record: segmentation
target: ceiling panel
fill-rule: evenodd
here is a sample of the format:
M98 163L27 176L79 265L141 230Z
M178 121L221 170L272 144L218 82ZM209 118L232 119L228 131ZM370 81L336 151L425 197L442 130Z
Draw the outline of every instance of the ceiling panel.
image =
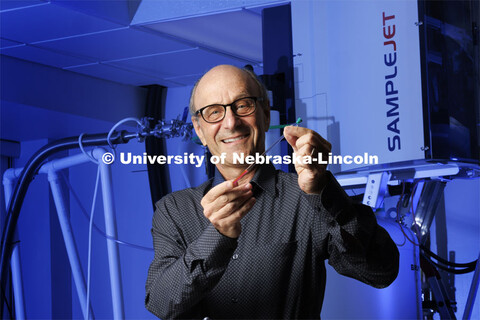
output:
M219 64L230 64L242 67L250 61L241 60L229 57L201 49L195 49L191 50L181 51L169 54L160 54L147 57L136 58L112 63L121 67L124 66L131 69L142 70L142 72L149 73L164 78L168 78L178 76L204 73L209 69Z
M164 0L160 1L144 0L139 6L134 18L133 17L132 24L143 24L192 16L208 14L209 13L227 10L235 10L245 5L244 0L231 0L227 1L209 0L203 0L199 1L193 0L180 1L176 0Z
M220 13L225 12L238 10L242 8L254 8L267 7L291 2L287 0L212 0L142 0L131 23L135 25L139 23L143 25L163 21L182 19L186 17L194 17Z
M183 84L172 81L164 80L163 79L124 69L114 66L103 64L96 63L92 64L65 68L68 70L103 79L118 82L124 84L138 86L154 84L158 84L170 87L180 86Z
M167 78L165 79L167 80L176 81L174 82L180 83L184 86L188 85L192 85L204 74L202 73L198 73L200 74L184 75L175 77Z
M180 38L185 39L202 46L209 48L214 48L222 52L228 53L234 56L257 62L262 61L262 19L260 15L248 10L240 10L238 11L186 19L158 23L147 25L145 27Z
M24 7L28 7L37 5L45 3L45 1L39 0L1 0L0 3L0 10L2 11L18 9Z
M102 120L45 109L6 101L2 101L0 105L0 135L3 139L17 141L22 141L35 140L41 137L58 139L60 137L77 136L87 130L90 132L104 132L107 128L111 128L112 123Z
M13 47L2 49L1 48L0 53L6 55L29 61L51 66L59 68L63 68L69 66L83 64L91 62L87 60L74 57L70 55L66 55L48 50L43 49L28 45L21 46Z
M1 5L0 18L0 53L6 55L99 78L130 85L161 84L169 87L191 85L208 69L219 64L232 64L240 67L251 63L259 71L262 67L262 26L261 7L275 5L281 0L243 0L225 1L203 0L53 0L0 0ZM141 20L131 22L133 16Z
M6 39L0 38L0 48L12 47L17 46L23 46L24 44L19 42L11 41Z
M70 8L74 10L115 22L128 26L140 1L134 0L59 0L50 0L56 5Z
M16 10L1 12L0 23L2 38L10 40L28 43L45 40L48 40L76 35L97 32L120 27L120 25L75 11L51 4L47 4L24 8L20 10Z
M203 76L204 73L199 73L197 74L185 75L173 77L168 77L164 79L167 80L172 81L178 83L179 83L184 86L191 85L192 85ZM256 74L263 74L263 68L258 67L254 70ZM239 67L244 65L242 64L243 65L238 65Z
M62 51L81 56L89 57L96 61L116 60L131 57L141 56L171 51L186 49L191 47L185 44L172 40L147 32L127 27L109 31L93 34L39 43L38 46Z

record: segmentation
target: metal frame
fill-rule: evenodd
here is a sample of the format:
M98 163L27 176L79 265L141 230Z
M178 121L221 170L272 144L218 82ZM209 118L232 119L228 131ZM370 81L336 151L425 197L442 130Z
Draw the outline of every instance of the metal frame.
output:
M86 288L85 279L81 266L77 248L68 216L69 211L61 190L61 186L57 172L92 160L84 153L55 160L46 163L40 168L39 173L47 174L51 188L68 256L77 293L84 317L86 319ZM105 164L101 159L107 151L102 148L95 148L92 155L98 162L102 187L103 204L107 239L107 245L113 313L114 319L125 319L124 308L118 244L115 240L117 236L117 229L115 215L115 209L113 197L112 176L110 165ZM15 303L16 319L25 319L25 305L23 297L23 288L21 274L21 266L18 244L13 251L11 259L11 265L12 279ZM14 182L20 175L23 168L5 170L3 181L7 206L11 198ZM91 305L88 305L89 314L93 317Z
M448 181L455 178L478 178L480 174L480 166L477 164L454 161L439 162L433 161L425 161L419 160L372 166L335 174L336 179L342 187L346 189L361 186L365 186L365 191L363 203L370 206L375 209L380 205L384 197L384 190L388 184L398 184L399 180L429 178L441 181ZM466 320L470 319L480 281L480 255L479 255L464 311L462 319ZM433 277L427 281L431 287L437 299L443 298L446 296L444 287L440 279ZM440 311L441 317L456 317L450 313L453 312L444 306ZM436 210L436 206L432 209L436 202L428 203L428 208L423 208L429 214L434 214ZM421 192L414 204L415 208L419 205L421 197ZM432 190L436 192L437 196L439 195L438 190ZM429 228L431 221L431 216L430 221L427 223ZM388 172L388 180L386 175Z
M468 296L467 301L462 319L465 320L469 320L471 317L471 315L473 307L478 290L480 278L480 253L479 255L474 274L469 292Z

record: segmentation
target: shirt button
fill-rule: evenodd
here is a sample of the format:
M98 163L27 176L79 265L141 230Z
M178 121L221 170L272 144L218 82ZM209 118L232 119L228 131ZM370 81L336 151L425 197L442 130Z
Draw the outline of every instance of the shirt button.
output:
M238 254L234 254L232 257L233 261L234 260L238 259L239 255Z
M238 299L236 298L232 298L231 301L233 303L238 303Z

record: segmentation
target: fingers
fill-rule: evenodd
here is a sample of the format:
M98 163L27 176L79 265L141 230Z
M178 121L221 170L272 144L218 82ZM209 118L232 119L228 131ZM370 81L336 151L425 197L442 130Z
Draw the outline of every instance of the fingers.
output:
M204 209L204 215L221 234L232 238L236 238L240 235L241 229L240 221L253 206L256 200L253 197L252 186L250 183L236 187L233 185L233 181L226 181L211 189L204 197L201 202Z
M318 150L312 144L306 143L299 148L297 150L295 153L297 156L312 156L313 154L313 152L318 152ZM316 155L315 156L316 158Z
M252 188L251 184L247 184L239 186L235 186L232 181L226 181L214 187L206 194L202 200L208 202L212 202L221 197L222 197L223 201L227 202L235 197L235 196L246 192ZM227 198L223 197L225 194Z
M314 131L306 128L289 126L285 128L284 133L287 140L294 150L294 156L300 157L309 156L312 161L310 163L306 162L298 162L294 164L298 175L299 188L308 194L319 194L326 184L325 172L327 164L323 161L324 156L331 152L331 144L317 133Z
M220 213L211 218L210 221L218 231L227 236L235 238L239 236L240 230L240 222L243 217L248 213L256 202L255 198L251 197L239 205L235 211L225 214L220 217Z
M245 202L252 198L253 194L251 190L249 190L246 192L241 194L237 194L235 197L231 196L223 195L216 200L204 207L204 215L209 219L214 215L216 219L222 219L229 216L234 212L238 210Z
M296 151L297 153L296 141L297 143L298 138L295 134L294 136L289 130L286 130L290 128L291 127L285 127L284 132L284 136L286 140L292 147L295 153Z
M287 126L284 130L285 137L287 141L293 148L295 153L300 154L299 150L306 145L310 145L307 151L309 152L304 155L310 155L314 147L315 148L315 152L328 153L331 151L331 144L317 133L314 131L307 128L291 126Z

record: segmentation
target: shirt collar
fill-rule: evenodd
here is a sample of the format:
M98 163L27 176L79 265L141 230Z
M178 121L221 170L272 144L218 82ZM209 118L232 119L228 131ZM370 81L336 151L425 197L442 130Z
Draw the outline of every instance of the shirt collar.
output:
M263 165L257 165L257 169L251 181L253 183L260 187L263 191L269 192L275 195L276 173L275 175L276 168L271 164L265 164ZM214 187L219 184L225 181L223 177L215 166L215 173L212 185Z

